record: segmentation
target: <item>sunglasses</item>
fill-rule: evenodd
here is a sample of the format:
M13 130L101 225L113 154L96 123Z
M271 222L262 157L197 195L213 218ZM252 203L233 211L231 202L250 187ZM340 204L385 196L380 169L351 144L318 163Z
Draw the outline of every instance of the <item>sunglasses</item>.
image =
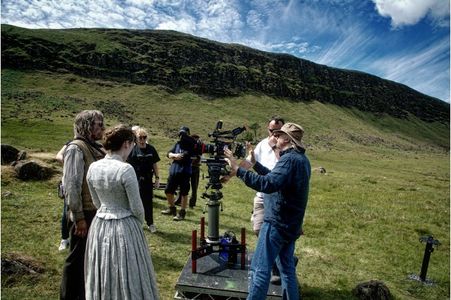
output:
M138 138L141 140L143 140L147 139L147 136L139 136Z

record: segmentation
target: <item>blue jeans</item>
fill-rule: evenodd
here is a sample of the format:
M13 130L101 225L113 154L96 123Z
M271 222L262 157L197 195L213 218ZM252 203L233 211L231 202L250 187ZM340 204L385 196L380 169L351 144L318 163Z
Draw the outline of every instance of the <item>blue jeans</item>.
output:
M287 240L282 237L274 226L268 222L264 222L260 231L256 248L252 260L249 275L249 292L247 300L259 300L266 299L270 280L272 267L275 261L279 269L282 283L282 299L296 300L300 299L297 281L294 259L294 254L295 240Z

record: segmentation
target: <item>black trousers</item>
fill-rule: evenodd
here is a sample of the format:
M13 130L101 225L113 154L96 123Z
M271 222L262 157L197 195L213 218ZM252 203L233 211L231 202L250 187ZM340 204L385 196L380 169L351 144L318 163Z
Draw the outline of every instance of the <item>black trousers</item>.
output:
M75 229L75 224L69 220L70 234L70 252L64 264L60 293L60 299L71 300L85 300L84 270L84 260L87 237L84 238L74 235ZM84 211L85 219L89 227L97 211Z
M147 225L151 225L154 223L153 216L153 186L152 182L148 183L141 183L141 181L139 186L140 190L140 195L142 202L144 208L145 218Z
M199 183L200 171L200 167L196 166L192 166L192 172L190 180L191 184L191 196L189 200L189 206L195 206L197 201L197 192Z

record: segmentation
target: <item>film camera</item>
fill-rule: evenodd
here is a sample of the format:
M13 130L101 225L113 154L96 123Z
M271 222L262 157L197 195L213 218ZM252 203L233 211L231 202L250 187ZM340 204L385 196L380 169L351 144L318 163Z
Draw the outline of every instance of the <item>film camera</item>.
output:
M223 122L218 120L215 130L207 135L213 139L211 144L204 144L201 152L210 154L210 158L202 161L207 164L208 170L208 174L210 179L206 189L211 187L214 189L221 189L220 176L229 175L227 168L228 165L224 158L224 153L225 149L230 149L235 157L239 158L243 158L246 154L245 146L241 143L236 142L237 136L247 129L244 127L238 127L232 130L225 131L221 131ZM203 195L208 198L208 195Z
M210 154L210 157L202 160L202 163L206 163L208 170L208 176L209 180L206 186L205 191L202 195L202 198L207 199L209 227L208 228L208 243L220 243L219 228L219 207L222 206L221 200L224 196L220 190L223 187L219 177L229 174L228 165L227 161L224 158L224 149L230 149L235 157L240 158L244 157L246 153L245 146L241 143L236 142L237 136L247 129L244 127L238 127L232 130L222 131L223 122L218 120L215 130L207 135L213 139L210 144L205 144L202 149L202 152Z
M235 141L237 136L247 129L244 127L238 127L232 130L228 131L221 131L222 127L222 121L218 121L215 129L211 134L210 132L208 136L213 138L212 144L208 144L204 145L203 152L219 158L224 156L224 151L226 148L230 149L233 153L235 157L240 158L244 157L246 153L244 145Z

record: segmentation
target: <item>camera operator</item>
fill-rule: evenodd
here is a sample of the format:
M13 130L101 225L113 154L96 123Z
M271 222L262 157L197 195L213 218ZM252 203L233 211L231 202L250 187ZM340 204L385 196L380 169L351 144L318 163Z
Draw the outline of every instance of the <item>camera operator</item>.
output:
M265 298L268 290L272 267L275 261L280 269L282 284L282 294L286 294L288 299L298 299L299 295L294 256L295 243L301 234L303 220L308 199L309 185L311 170L310 163L305 153L305 148L302 142L304 131L302 127L293 123L286 123L279 129L272 132L277 140L276 147L280 152L280 159L271 171L255 160L253 155L249 162L254 168L257 174L239 166L230 150L225 151L231 170L229 176L237 176L249 187L266 194L265 201L264 219L259 234L257 245L251 262L248 300Z
M179 131L179 140L167 154L168 158L172 159L172 163L169 172L169 176L166 189L165 190L169 207L161 212L163 215L172 215L174 216L173 220L178 221L184 220L185 218L188 201L188 195L190 188L190 178L192 171L192 158L194 155L194 149L195 141L190 135L190 131L188 127L182 126ZM181 208L178 214L177 214L174 202L174 195L177 187L180 187L181 203Z
M197 194L200 176L200 171L202 151L204 145L200 138L200 136L196 134L192 134L191 136L194 140L194 155L192 158L192 172L190 177L191 191L191 195L189 198L189 206L192 210L196 206L197 200ZM176 205L180 206L181 202L181 196L179 192L175 202Z

